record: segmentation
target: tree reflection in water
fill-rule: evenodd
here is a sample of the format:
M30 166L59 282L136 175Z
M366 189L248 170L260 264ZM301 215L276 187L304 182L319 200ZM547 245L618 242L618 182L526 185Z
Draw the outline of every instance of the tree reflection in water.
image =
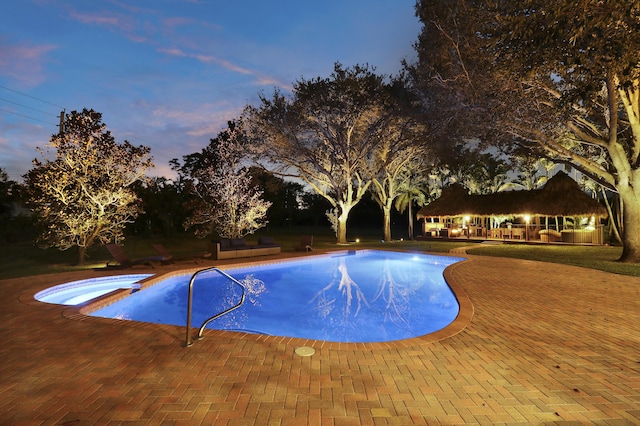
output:
M415 289L411 287L408 280L404 279L402 283L393 278L391 263L390 259L384 259L382 274L378 283L378 289L372 301L376 301L381 298L385 303L385 309L383 310L384 320L388 320L397 325L405 325L411 327L406 315L410 307L409 297L415 293Z
M351 277L348 272L346 263L347 257L343 256L337 258L337 264L334 268L334 273L332 278L328 284L319 291L316 294L308 303L316 305L314 309L321 319L329 319L332 326L340 325L345 327L345 329L356 327L354 320L358 315L363 305L369 306L366 296L358 284ZM343 312L335 312L336 308Z
M329 269L334 271L328 284L322 287L310 300L316 320L311 327L322 330L329 336L340 336L348 341L353 333L361 334L364 327L371 334L377 333L382 336L393 335L421 335L420 330L424 328L425 316L430 317L425 321L430 322L439 320L429 316L427 304L447 310L451 307L448 285L442 285L441 275L429 263L417 262L407 264L406 260L391 256L369 264L365 267L358 266L355 256L348 255L335 258L334 263ZM307 321L311 323L311 317Z

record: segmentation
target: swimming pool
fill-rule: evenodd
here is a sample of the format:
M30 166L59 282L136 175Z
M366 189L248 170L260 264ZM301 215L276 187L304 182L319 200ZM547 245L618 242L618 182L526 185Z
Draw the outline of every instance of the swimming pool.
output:
M243 267L225 270L246 287L246 301L242 306L209 324L207 328L339 342L380 342L405 339L432 333L445 327L455 320L460 309L455 296L444 280L443 272L446 267L464 259L451 257L370 250L343 252L250 267ZM171 277L104 308L91 312L92 316L122 319L182 326L186 325L188 285L191 275L179 275ZM193 324L198 326L208 318L236 304L241 297L242 289L231 281L215 271L203 273L194 283Z
M122 275L93 278L75 281L48 288L39 292L34 295L35 299L42 302L49 303L67 305L77 305L112 292L119 289L129 289L136 290L140 288L139 281L152 276L152 274L130 274L126 275Z

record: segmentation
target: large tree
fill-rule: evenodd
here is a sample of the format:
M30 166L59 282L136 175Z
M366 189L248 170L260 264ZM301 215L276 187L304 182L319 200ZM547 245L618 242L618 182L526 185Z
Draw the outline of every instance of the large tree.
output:
M470 140L475 145L496 139L500 135L486 126L494 117L493 105L496 92L501 83L492 75L485 71L492 65L492 58L485 54L483 48L483 39L477 37L477 29L489 18L487 13L478 6L483 0L425 0L416 2L416 14L423 24L422 31L416 44L417 59L415 63L404 62L405 69L412 78L413 85L424 97L425 113L422 120L429 127L430 147L439 150L438 157L447 158Z
M97 242L102 243L123 239L123 230L127 224L133 221L142 210L139 200L131 187L136 182L144 178L146 170L154 165L148 156L150 149L144 146L134 146L127 141L118 144L102 122L102 114L85 108L82 112L73 111L65 116L62 132L53 135L45 148L38 148L43 158L34 160L34 167L24 176L29 193L29 203L35 213L42 232L39 241L46 246L52 246L64 250L74 247L78 247L78 264L84 264L86 249Z
M567 162L596 181L613 189L619 194L624 213L622 227L623 252L620 261L640 263L640 4L634 0L618 0L614 1L586 0L578 3L571 1L529 1L516 3L502 2L496 10L498 22L495 26L496 40L492 46L501 69L521 79L521 87L543 102L529 103L527 113L512 117L511 132L521 140L533 142L558 161ZM541 125L544 116L557 118L564 126L560 128Z
M383 211L383 233L385 241L391 241L391 210L397 198L403 194L415 195L415 189L412 185L412 181L416 181L416 175L426 175L424 157L425 153L418 145L408 145L400 149L393 148L404 144L394 139L386 139L376 151L375 155L382 164L379 173L372 178L371 192L373 198ZM413 239L411 211L409 221L410 225L409 238Z
M426 175L431 151L426 143L421 143L425 138L426 129L420 124L419 117L422 112L423 104L420 99L407 83L405 76L401 75L393 79L390 86L391 102L393 114L387 124L379 130L380 141L373 151L372 158L373 169L378 171L372 177L372 183L370 190L373 198L380 207L383 213L383 235L385 241L391 241L391 211L395 200L404 193L412 193L408 189L413 179L414 183L419 179L415 176ZM413 239L412 224L410 228L409 237Z
M440 0L419 2L418 10L423 20L431 21L424 12L434 4L451 6L465 3L465 13L459 16L457 30L470 42L462 52L463 64L476 64L479 57L490 59L474 70L485 77L470 81L490 97L466 98L475 110L491 110L493 115L491 122L497 133L515 138L519 145L559 162L570 164L599 183L619 194L623 213L622 229L623 251L620 261L640 262L640 39L640 6L636 0L619 0L613 1L587 0L576 2L571 0L476 1L462 2ZM429 38L421 38L419 49L431 50ZM462 45L450 42L449 48L452 52ZM448 10L462 10L450 6Z
M367 66L342 67L338 62L329 78L301 79L294 84L292 97L287 97L277 91L269 98L262 95L259 107L248 107L246 112L259 157L265 160L265 167L272 168L278 173L299 178L330 203L332 207L331 217L336 229L337 243L342 244L347 243L347 220L352 209L362 198L371 184L371 177L377 173L372 160L373 153L381 139L380 132L392 121L393 111L389 87L385 79Z
M184 224L185 228L194 228L196 236L203 238L212 233L224 238L240 238L257 230L266 225L266 213L271 203L262 199L263 191L251 183L249 169L242 163L246 156L246 138L241 121L228 122L228 128L224 130L215 138L210 140L210 144L199 153L189 155L184 158L185 162L181 170L190 180L190 189L196 198L189 215Z

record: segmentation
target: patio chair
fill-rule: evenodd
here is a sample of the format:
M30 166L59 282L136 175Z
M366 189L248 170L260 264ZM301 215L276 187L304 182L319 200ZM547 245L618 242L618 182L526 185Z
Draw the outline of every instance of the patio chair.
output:
M313 237L313 235L310 235L306 236L302 236L299 247L295 247L296 252L297 251L305 251L307 252L312 251Z
M162 263L164 264L169 263L173 263L174 257L172 254L167 251L163 244L157 243L159 244L151 244L154 249L162 259Z
M120 245L116 244L107 244L106 247L109 252L113 258L117 263L117 265L112 265L108 260L107 267L116 267L127 268L131 267L135 265L143 264L155 267L155 264L165 262L171 260L161 256L154 256L136 259L131 259L125 254Z

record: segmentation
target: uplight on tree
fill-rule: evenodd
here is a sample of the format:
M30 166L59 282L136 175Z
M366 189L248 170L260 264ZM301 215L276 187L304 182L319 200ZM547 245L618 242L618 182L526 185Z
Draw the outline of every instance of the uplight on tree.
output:
M191 191L197 198L184 226L194 229L196 236L202 238L214 233L223 238L240 238L257 230L267 224L267 211L272 203L262 199L263 192L256 186L252 185L248 167L243 164L246 154L246 139L240 122L229 122L229 127L223 131L200 153L185 156L185 163L181 169L191 179Z
M255 156L261 160L264 167L282 175L300 179L331 204L331 208L327 215L334 226L339 244L347 244L347 220L352 209L362 198L371 185L371 177L378 172L373 163L373 154L380 141L380 132L391 122L393 115L390 87L381 76L377 75L369 67L357 66L348 69L337 63L330 78L302 79L294 84L292 97L288 98L276 91L270 99L262 95L260 107L247 107L246 115Z
M145 178L145 172L154 165L149 157L150 148L143 146L133 146L128 141L118 144L101 120L102 114L85 108L82 112L73 111L65 116L63 132L52 136L45 148L38 148L43 158L34 160L34 167L24 176L29 193L29 204L35 214L42 232L39 241L45 247L56 247L63 251L73 247L78 247L78 264L84 264L86 249L96 243L105 243L124 239L123 232L126 225L134 220L143 209L131 185Z

